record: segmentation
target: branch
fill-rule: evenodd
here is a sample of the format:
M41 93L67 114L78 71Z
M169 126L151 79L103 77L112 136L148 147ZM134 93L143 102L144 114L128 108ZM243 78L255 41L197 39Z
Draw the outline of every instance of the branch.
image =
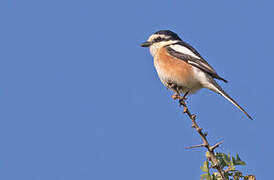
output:
M219 164L219 162L214 152L214 151L219 145L223 143L223 141L219 142L212 146L209 144L207 138L206 139L207 133L202 132L202 128L200 128L196 122L196 115L191 113L188 108L185 102L187 93L182 97L178 92L171 97L175 100L178 99L181 106L182 105L184 108L183 113L185 113L188 115L192 122L192 126L197 132L200 136L203 142L202 144L187 147L187 149L199 147L204 147L208 150L209 154L209 158L208 156L209 162L210 160L212 164L212 168L213 168L217 169L220 174L222 178L222 180L228 180L225 176L225 172Z

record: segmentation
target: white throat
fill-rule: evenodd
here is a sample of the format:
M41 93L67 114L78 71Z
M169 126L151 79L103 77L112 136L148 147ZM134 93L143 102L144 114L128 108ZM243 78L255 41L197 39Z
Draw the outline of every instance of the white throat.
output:
M170 40L168 41L159 42L157 43L153 43L150 47L150 52L153 57L156 55L159 49L167 45L173 44L179 42L178 40Z

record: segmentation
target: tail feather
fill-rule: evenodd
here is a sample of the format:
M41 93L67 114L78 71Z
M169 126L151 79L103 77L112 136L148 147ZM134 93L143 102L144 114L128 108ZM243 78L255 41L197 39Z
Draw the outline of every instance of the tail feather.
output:
M213 88L212 90L220 94L224 97L239 109L250 119L253 120L253 119L240 105L232 98L215 82L213 84Z

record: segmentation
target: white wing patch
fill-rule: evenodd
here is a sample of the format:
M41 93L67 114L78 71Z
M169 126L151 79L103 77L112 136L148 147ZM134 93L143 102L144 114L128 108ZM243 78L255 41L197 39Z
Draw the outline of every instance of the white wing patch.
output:
M186 47L181 45L176 44L168 46L176 51L181 53L184 54L191 56L195 58L200 59L200 57L198 56L189 49Z
M197 67L201 66L197 63L192 61L188 61L189 64L199 66Z
M208 79L208 77L206 73L205 73L201 70L199 68L193 67L193 71L195 75L195 77L198 81L199 82L201 83L203 87L205 87L211 89L210 86L211 88L211 83Z

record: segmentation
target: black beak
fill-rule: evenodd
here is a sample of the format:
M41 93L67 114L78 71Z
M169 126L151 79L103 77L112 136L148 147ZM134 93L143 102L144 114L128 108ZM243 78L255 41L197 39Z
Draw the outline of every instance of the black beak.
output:
M152 45L152 43L147 41L143 43L142 42L141 47L148 47Z

